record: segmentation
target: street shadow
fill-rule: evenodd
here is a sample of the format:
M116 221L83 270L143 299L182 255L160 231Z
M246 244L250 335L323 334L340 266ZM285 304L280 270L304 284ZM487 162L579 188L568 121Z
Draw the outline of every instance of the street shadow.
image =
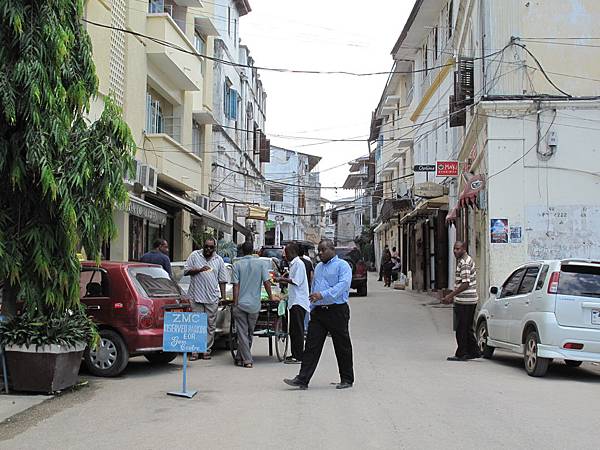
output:
M84 375L86 379L94 380L101 379L111 379L144 378L161 374L176 372L181 370L182 364L181 356L169 363L162 365L158 365L152 364L146 360L142 355L138 357L132 357L129 361L127 366L123 372L117 377L99 377L92 374L82 365L80 371L80 375Z
M587 383L600 383L600 369L595 367L590 363L583 363L579 368L574 368L568 367L562 360L556 360L551 363L544 378L547 379L561 381L566 381L570 382L575 381ZM509 367L520 371L527 377L523 364L523 358L517 355L513 355L504 353L495 353L492 359L488 363L499 364L505 367ZM476 362L484 362L482 359Z

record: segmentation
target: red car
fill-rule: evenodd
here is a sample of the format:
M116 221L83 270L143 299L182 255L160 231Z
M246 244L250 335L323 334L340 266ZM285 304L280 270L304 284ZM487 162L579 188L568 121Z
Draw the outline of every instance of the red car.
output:
M126 367L131 356L143 355L150 363L165 364L176 358L176 353L162 353L163 323L165 311L191 311L190 302L182 298L179 287L160 266L141 263L103 261L98 268L94 262L83 262L80 279L80 298L97 325L101 339L100 345L94 350L87 349L84 356L84 363L93 375L109 377L119 375Z

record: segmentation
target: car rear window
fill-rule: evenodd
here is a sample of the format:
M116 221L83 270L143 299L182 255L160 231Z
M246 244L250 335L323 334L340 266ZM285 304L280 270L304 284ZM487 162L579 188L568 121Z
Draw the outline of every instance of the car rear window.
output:
M283 250L281 249L263 249L262 254L262 256L271 258L276 257L274 258L282 259L283 257Z
M133 281L136 289L140 294L146 297L154 298L179 296L180 292L176 283L171 279L166 271L160 267L129 267L128 274Z
M579 265L571 264L562 264L557 294L562 295L566 295L588 297L600 297L600 267L596 266Z

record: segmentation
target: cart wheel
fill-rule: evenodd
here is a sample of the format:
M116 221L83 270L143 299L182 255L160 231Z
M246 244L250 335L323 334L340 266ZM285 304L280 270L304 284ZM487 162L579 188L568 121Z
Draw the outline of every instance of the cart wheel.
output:
M236 352L238 347L238 339L237 330L235 325L235 321L233 315L233 309L231 306L230 311L230 331L228 339L229 347L232 357L235 363Z
M288 319L287 315L278 317L275 327L275 348L277 356L279 361L284 361L288 348L288 342L289 338L288 329Z

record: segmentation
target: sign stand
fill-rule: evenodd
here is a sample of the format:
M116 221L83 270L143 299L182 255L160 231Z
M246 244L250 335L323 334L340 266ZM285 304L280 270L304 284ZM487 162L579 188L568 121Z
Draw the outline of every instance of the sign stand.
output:
M183 372L182 391L179 392L175 391L167 392L167 395L169 395L188 398L192 398L197 392L196 390L188 391L186 386L187 378L187 352L183 352Z

